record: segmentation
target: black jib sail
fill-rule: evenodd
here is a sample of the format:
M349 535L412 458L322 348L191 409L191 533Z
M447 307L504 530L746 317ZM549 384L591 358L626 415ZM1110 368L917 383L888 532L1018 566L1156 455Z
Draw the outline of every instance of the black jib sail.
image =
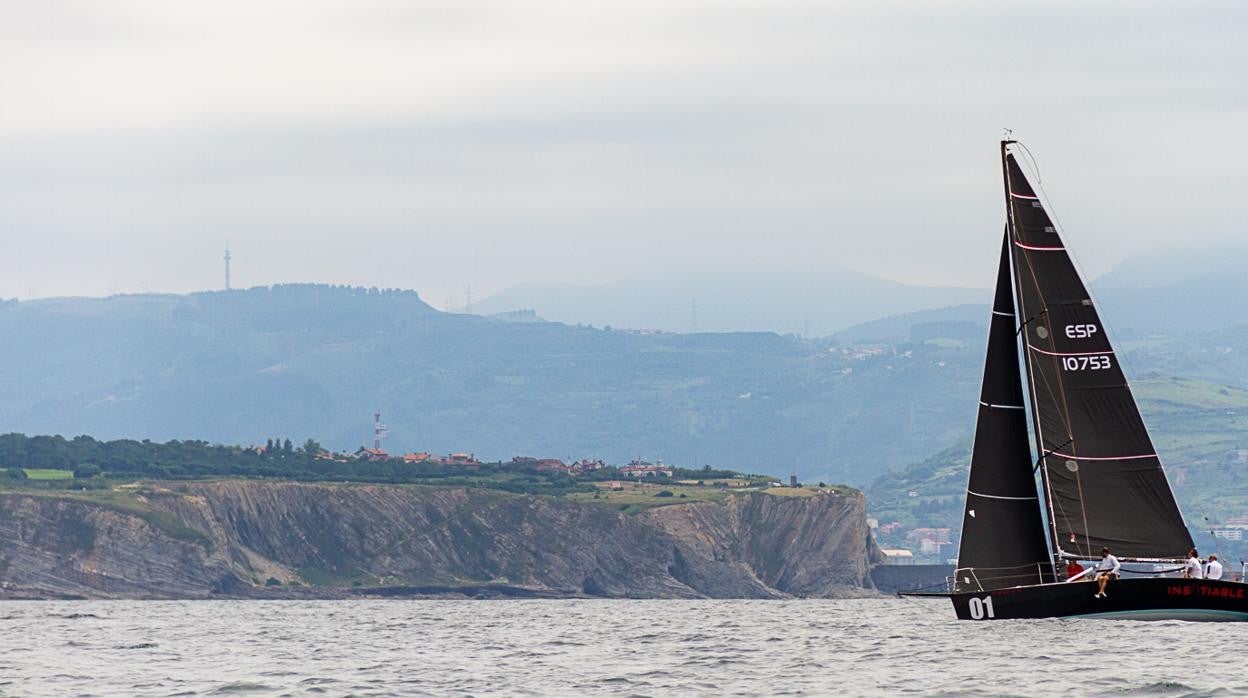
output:
M995 297L992 311L967 492L955 584L955 591L985 590L1053 581L1049 553L1042 521L1028 437L1020 370L1010 267L1009 234L1003 240Z
M1015 281L1036 439L1041 462L1054 546L1059 555L1098 558L1101 546L1108 546L1116 556L1131 558L1182 558L1193 545L1155 450L1093 302L1044 206L1020 169L1006 142L1002 149Z

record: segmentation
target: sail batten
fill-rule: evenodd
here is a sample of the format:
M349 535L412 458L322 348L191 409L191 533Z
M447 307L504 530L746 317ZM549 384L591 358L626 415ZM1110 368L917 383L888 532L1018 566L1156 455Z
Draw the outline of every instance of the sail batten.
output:
M1090 558L1104 545L1123 558L1178 558L1193 545L1117 357L1094 304L1045 208L1011 153L1004 149L1003 159L1015 288L1020 316L1029 318L1021 333L1024 342L1034 429L1051 526L1050 535L1057 554Z

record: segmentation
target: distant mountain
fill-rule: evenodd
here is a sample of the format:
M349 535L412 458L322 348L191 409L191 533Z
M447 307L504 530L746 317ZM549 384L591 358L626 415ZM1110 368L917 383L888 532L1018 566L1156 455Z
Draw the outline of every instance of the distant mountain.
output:
M530 309L545 318L563 323L683 332L702 331L763 331L810 336L835 336L841 343L910 338L911 325L929 322L964 322L984 327L990 293L980 289L922 287L903 284L844 269L794 270L759 268L733 271L693 271L685 275L648 274L597 285L576 285L552 282L517 285L474 304L473 311L484 315ZM1237 302L1248 297L1248 247L1232 246L1215 255L1207 249L1182 249L1131 256L1090 284L1111 332L1124 336L1202 332L1248 324L1248 303Z
M187 437L226 443L264 443L267 438L316 439L332 449L352 449L372 441L372 413L379 408L391 434L382 445L392 451L473 452L482 458L503 459L516 455L604 458L617 463L639 457L695 466L705 464L818 481L864 483L882 471L912 462L964 435L972 416L979 358L977 350L927 343L861 351L769 333L664 334L603 330L540 321L514 322L434 311L413 292L383 292L323 286L282 286L227 292L0 303L0 431L162 440Z
M832 338L841 343L854 344L887 341L924 341L937 338L966 339L975 342L984 342L987 332L986 321L990 307L986 304L966 304L957 306L924 310L890 316L859 324L833 334Z
M825 336L854 325L888 315L929 308L987 301L988 291L963 288L930 288L903 284L844 269L785 269L758 267L731 271L694 269L685 274L648 274L597 285L577 285L561 283L532 283L515 286L474 304L473 312L487 314L530 308L545 318L563 323L683 332L767 331L808 336Z
M1128 258L1093 283L1093 292L1102 308L1106 323L1111 330L1127 335L1155 332L1176 333L1204 332L1248 324L1248 273L1248 248L1237 244L1214 252L1207 248L1186 248L1136 255Z
M492 460L516 455L599 457L619 463L641 456L695 467L703 464L802 479L860 485L970 437L983 361L983 309L954 306L871 323L823 341L759 332L674 334L600 329L543 321L529 313L500 319L433 311L415 293L298 285L187 295L144 295L0 302L0 431L161 440L191 438L226 443L264 443L267 438L316 439L332 449L352 449L372 441L372 413L380 408L391 433L382 446L392 451L468 451ZM1248 388L1248 325L1209 333L1130 336L1119 343L1119 354L1131 380L1185 377L1231 388ZM1244 425L1217 425L1216 450L1248 448ZM1170 423L1202 434L1185 412ZM1165 449L1167 432L1158 432L1157 443Z

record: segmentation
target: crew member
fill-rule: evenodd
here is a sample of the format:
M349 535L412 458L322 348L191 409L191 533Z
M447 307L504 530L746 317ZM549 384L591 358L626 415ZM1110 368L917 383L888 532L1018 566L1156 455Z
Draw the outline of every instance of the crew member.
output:
M1066 570L1067 577L1068 577L1067 581L1071 580L1086 570L1077 560L1072 559L1068 563Z
M1205 567L1204 574L1204 578L1212 580L1220 580L1223 574L1223 568L1221 564L1217 559L1217 554L1211 554Z
M1203 567L1197 553L1196 548L1189 551L1185 565L1184 574L1184 578L1199 579L1203 578Z
M1120 564L1117 558L1111 554L1108 546L1101 549L1102 558L1096 568L1097 573L1096 578L1099 585L1095 598L1107 598L1105 591L1107 586L1111 579L1119 577Z

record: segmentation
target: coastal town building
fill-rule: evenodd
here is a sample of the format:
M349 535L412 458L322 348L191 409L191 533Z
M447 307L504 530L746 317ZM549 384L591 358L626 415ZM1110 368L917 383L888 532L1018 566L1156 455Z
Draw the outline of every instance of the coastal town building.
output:
M673 471L670 467L663 465L660 460L654 464L639 460L633 460L626 466L620 468L621 473L629 477L637 478L656 477L673 477Z
M884 565L912 565L915 563L913 551L905 549L882 548L881 552L884 556Z

